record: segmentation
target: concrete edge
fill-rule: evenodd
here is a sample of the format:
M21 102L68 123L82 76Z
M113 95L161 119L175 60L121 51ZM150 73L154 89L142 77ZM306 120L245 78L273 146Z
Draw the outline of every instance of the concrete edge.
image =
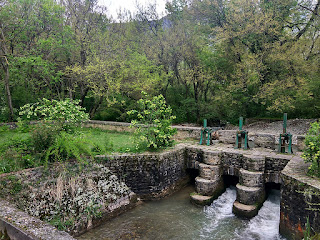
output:
M55 239L64 240L75 240L72 236L65 232L57 229L49 224L44 222L37 218L31 216L25 212L18 209L8 202L0 198L0 231L3 235L5 232L10 239L15 240L19 240L23 239L30 240L46 239L51 240Z

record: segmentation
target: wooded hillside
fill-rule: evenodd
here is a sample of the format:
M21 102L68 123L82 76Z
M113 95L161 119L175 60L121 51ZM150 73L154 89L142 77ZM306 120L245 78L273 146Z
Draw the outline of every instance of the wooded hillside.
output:
M0 79L0 121L11 121L18 117L18 109L26 103L37 102L39 98L58 99L68 98L81 100L81 105L87 109L92 119L124 121L128 121L127 111L135 108L142 91L148 92L149 96L163 94L177 117L175 122L200 122L204 117L212 121L219 120L234 121L241 115L245 117L274 118L281 117L283 112L288 112L290 117L309 118L320 118L320 0L175 0L167 4L168 16L160 18L154 6L141 7L135 16L122 12L120 20L116 21L107 18L107 9L98 5L96 0L2 0L0 4Z

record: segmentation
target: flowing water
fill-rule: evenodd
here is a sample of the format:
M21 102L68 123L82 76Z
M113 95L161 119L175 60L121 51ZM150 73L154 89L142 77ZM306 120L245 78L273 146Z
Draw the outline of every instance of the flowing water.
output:
M250 220L245 220L237 218L232 212L232 207L233 203L236 198L236 191L235 187L230 187L216 200L209 206L200 208L191 204L189 198L189 194L195 190L190 186L163 200L147 202L120 216L94 229L79 237L78 239L85 240L134 239L156 240L179 239L189 240L194 239L200 239L205 240L209 239L220 240L254 240L258 239L273 240L284 239L279 234L280 204L280 193L277 189L271 191L268 198L265 202L260 210L258 215Z

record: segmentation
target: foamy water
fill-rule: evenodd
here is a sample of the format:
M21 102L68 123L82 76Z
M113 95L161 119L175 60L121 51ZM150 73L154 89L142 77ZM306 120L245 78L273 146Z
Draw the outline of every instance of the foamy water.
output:
M77 239L99 239L103 240L112 239L150 239L154 240L171 239L199 239L204 240L209 239L220 240L255 240L259 239L264 240L277 240L283 239L279 234L280 208L280 191L273 190L260 210L258 215L250 220L245 220L237 218L232 212L232 205L236 198L236 187L229 187L222 195L209 206L202 208L191 205L189 198L189 193L195 190L190 186L168 198L158 201L148 202L112 220L97 228L92 230Z

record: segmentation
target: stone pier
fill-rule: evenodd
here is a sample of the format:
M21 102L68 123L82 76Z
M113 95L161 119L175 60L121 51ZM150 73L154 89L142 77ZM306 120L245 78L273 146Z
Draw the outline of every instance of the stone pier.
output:
M193 167L199 169L199 176L195 179L196 193L191 194L191 201L198 205L205 205L209 204L221 194L225 189L222 175L229 175L238 177L240 182L236 185L237 197L233 205L233 211L238 217L251 218L257 215L266 198L265 183L271 182L276 183L281 183L280 173L286 165L295 155L279 154L273 150L261 149L244 150L240 149L233 149L233 147L226 147L226 145L220 147L216 145L214 150L210 147L195 147L189 148L189 156L195 160L190 159Z

